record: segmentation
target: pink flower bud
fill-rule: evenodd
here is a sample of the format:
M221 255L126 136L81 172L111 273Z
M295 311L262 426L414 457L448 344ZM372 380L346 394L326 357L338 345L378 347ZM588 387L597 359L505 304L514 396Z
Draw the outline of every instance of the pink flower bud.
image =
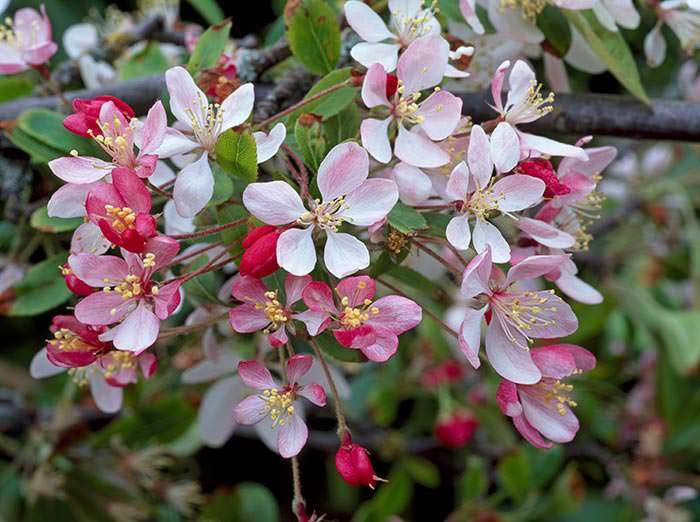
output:
M134 110L128 104L117 98L108 95L104 95L89 99L83 99L77 98L72 101L74 113L66 117L63 122L64 127L75 134L85 137L90 137L90 131L95 135L103 134L97 123L102 105L110 101L113 102L116 107L124 116L128 121L135 116Z
M95 289L91 287L77 277L72 271L66 262L61 268L61 274L63 275L66 285L70 291L79 296L87 296L93 293Z
M386 81L386 94L387 98L391 99L397 91L398 85L398 77L393 74L387 74Z
M268 225L264 225L251 230L242 242L242 246L245 250L239 266L239 270L242 275L248 275L258 278L266 277L276 271L279 267L277 262L276 251L277 242L283 230L273 226Z
M444 446L452 448L458 448L464 446L470 441L479 425L478 420L470 413L466 411L456 411L450 417L439 419L435 427L435 436Z
M368 486L373 489L377 481L382 479L376 476L370 459L368 450L361 446L352 442L350 436L346 435L345 441L337 451L335 459L336 468L341 477L349 484L353 486Z

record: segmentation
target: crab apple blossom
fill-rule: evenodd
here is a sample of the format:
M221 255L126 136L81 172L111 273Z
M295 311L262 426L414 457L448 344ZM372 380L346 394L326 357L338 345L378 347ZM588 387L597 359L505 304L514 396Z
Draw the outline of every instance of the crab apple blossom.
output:
M12 74L19 73L33 67L43 66L58 51L58 46L52 39L51 23L42 4L40 12L28 7L17 10L12 19L7 18L7 25L0 25L0 74Z
M396 353L399 341L398 336L417 326L422 321L422 309L413 301L401 296L385 296L373 301L376 291L376 282L368 276L356 276L343 279L335 288L339 303L334 302L333 292L327 284L322 282L311 282L302 293L304 301L311 311L322 314L321 319L315 315L309 320L302 313L298 318L306 323L310 334L314 336L330 327L336 340L342 345L348 348L358 349L369 359L376 362L384 362Z
M162 158L180 154L195 153L200 157L179 171L173 191L173 196L178 213L184 217L192 217L201 211L213 195L214 180L209 162L209 156L213 152L220 135L224 132L245 122L252 111L254 100L254 86L250 83L244 84L234 91L220 104L211 104L202 90L197 86L189 73L183 67L177 66L166 71L166 82L170 98L170 108L177 121L174 128L169 128L162 145L157 152Z
M679 0L666 0L654 5L658 21L651 31L647 34L644 40L644 50L649 67L658 67L665 61L667 50L667 45L662 32L663 24L667 25L680 41L682 48L690 54L697 49L700 35L700 5L693 1Z
M406 48L414 41L419 38L430 35L440 36L440 25L434 14L434 7L424 9L422 0L391 0L388 5L391 16L388 26L372 8L363 2L353 0L344 3L344 9L346 18L349 25L364 41L356 44L350 51L352 57L367 68L376 63L381 64L386 71L391 72L396 68L399 52L402 48ZM445 55L445 65L448 59Z
M246 425L257 424L263 421L270 422L270 429L278 429L277 440L277 450L283 458L295 457L305 445L308 435L308 429L304 421L296 411L296 404L301 396L320 408L326 405L326 395L322 386L317 383L300 384L299 381L311 368L314 359L309 355L297 354L287 360L285 369L287 384L279 385L273 378L269 370L257 361L242 361L238 366L238 374L246 385L259 391L257 395L252 395L242 400L235 408L234 415L238 422Z
M102 288L102 292L95 292L79 302L75 309L76 319L93 326L116 325L99 336L102 341L112 341L117 349L140 353L155 343L160 327L160 322L172 314L179 304L181 282L177 280L161 285L152 279L155 272L169 264L180 249L178 242L166 236L156 236L147 241L142 255L122 251L122 257L83 253L71 255L69 259L70 267L77 277L92 287Z
M148 239L156 235L156 219L150 214L151 208L151 193L133 170L121 167L112 171L112 183L99 183L88 193L85 205L88 217L93 223L97 224L105 237L114 244L134 253L143 253Z
M479 425L478 419L468 411L460 410L453 412L449 415L438 418L434 430L435 437L439 440L441 444L449 448L459 448L464 446L469 443Z
M263 225L250 230L241 243L244 252L239 263L239 270L241 275L262 278L274 273L279 267L277 262L276 251L277 242L283 230L277 227L269 225Z
M261 330L268 334L268 338L272 346L278 347L288 343L287 329L294 333L294 328L291 321L295 316L291 308L295 303L301 300L303 291L312 280L310 276L295 276L289 273L285 279L284 286L286 298L286 304L280 304L277 290L269 290L261 280L251 276L240 276L233 281L232 294L234 298L245 303L230 309L229 318L232 328L239 333L249 333Z
M534 446L540 448L550 448L555 443L564 443L572 441L579 428L579 423L571 408L577 405L571 397L573 386L562 381L568 377L592 370L596 364L596 359L588 350L572 344L558 344L531 349L532 360L543 376L539 381L527 385L514 383L503 379L498 388L496 398L501 411L512 419L514 425L523 437Z
M448 155L434 142L447 138L457 126L461 118L462 101L451 93L438 89L419 104L422 90L436 87L443 79L449 48L447 42L436 35L421 38L412 43L399 60L397 70L397 88L391 93L389 76L380 64L371 65L366 74L362 88L362 100L369 109L381 106L389 109L389 116L383 119L370 118L363 120L360 130L363 147L379 162L386 163L392 159L392 149L388 134L390 126L395 121L398 129L393 153L402 161L416 167L438 167L450 161ZM406 125L414 126L422 132L408 132Z
M481 308L467 308L459 333L459 344L462 351L474 368L480 367L479 353L482 321L486 319L487 325L485 339L486 354L495 371L504 378L519 384L534 384L540 380L541 372L531 359L530 344L534 338L559 338L573 333L578 328L578 321L570 307L552 291L536 291L521 289L519 284L549 273L560 266L569 258L565 255L552 255L532 256L511 267L506 276L498 269L493 267L490 249L472 259L462 275L461 294L463 298L475 300L473 305Z
M312 234L317 229L325 232L327 238L324 253L324 263L329 272L338 277L344 277L369 266L369 253L366 246L354 236L338 230L344 222L361 227L368 227L386 216L398 200L398 191L394 181L383 179L367 179L369 170L369 160L366 150L352 142L345 142L332 148L319 166L316 180L322 198L309 202L310 210L306 209L301 198L290 185L282 181L250 183L243 192L243 203L251 214L265 223L271 225L297 225L284 231L277 240L276 255L279 266L297 276L309 274L316 264L317 258Z
M77 277L72 271L67 262L60 267L61 273L64 279L66 285L69 290L76 295L83 297L91 294L96 290L88 285Z
M543 154L554 156L570 156L585 160L587 156L584 150L579 147L558 142L549 138L526 133L517 129L517 125L532 122L551 112L555 95L551 94L544 98L541 93L542 86L537 81L533 70L523 60L517 60L511 69L509 60L504 62L496 70L491 85L491 91L494 102L493 106L505 123L513 127L517 134L520 146L521 157ZM505 105L502 98L503 83L509 71L508 81L509 87Z
M335 456L335 466L338 473L345 482L352 486L367 486L373 489L378 481L386 481L377 476L375 472L371 461L369 457L369 451L359 444L353 443L350 434L346 432L343 435L343 441Z
M113 96L103 95L88 99L75 98L71 103L74 113L66 117L63 122L64 127L71 132L80 136L88 138L97 135L101 133L100 120L100 112L103 105L108 102L112 102L116 109L120 111L126 121L131 121L135 116L134 110L125 102Z
M457 249L466 250L472 242L475 249L479 254L489 247L494 261L500 263L510 260L510 247L498 228L489 222L489 218L498 213L509 215L513 212L521 211L536 204L541 200L545 187L545 183L534 177L516 174L505 176L494 182L493 174L494 166L499 173L512 170L517 163L519 153L516 136L511 127L502 122L495 129L490 139L479 125L474 126L471 133L466 163L461 161L452 172L446 187L446 195L455 202L459 215L452 218L446 229L446 238ZM469 222L471 217L475 220L473 237Z
M53 217L76 217L85 215L85 200L88 193L96 187L96 183L111 174L114 169L121 167L132 169L141 178L148 177L154 171L158 157L153 153L163 140L167 122L165 111L159 100L149 111L141 130L140 149L137 155L134 151L134 134L138 125L136 119L128 120L124 113L113 101L106 101L99 109L98 125L101 133L96 134L89 128L88 132L112 160L108 162L97 158L79 156L75 150L70 157L63 157L50 161L48 165L52 172L67 184L59 188L51 197L48 204L49 215Z

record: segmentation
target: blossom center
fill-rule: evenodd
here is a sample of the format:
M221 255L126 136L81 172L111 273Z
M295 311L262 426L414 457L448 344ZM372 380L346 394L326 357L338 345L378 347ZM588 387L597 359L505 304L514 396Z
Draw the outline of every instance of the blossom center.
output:
M263 310L267 318L271 324L265 330L266 333L273 331L280 327L280 325L287 323L288 319L287 314L284 308L280 303L278 299L277 290L273 291L269 291L265 293L266 301L265 303L256 303L254 308Z
M400 10L393 12L390 23L397 35L400 43L405 47L417 39L429 33L431 29L431 23L434 19L435 14L439 12L437 0L433 0L429 8L420 10L415 16L410 16Z
M131 167L135 166L135 158L133 148L133 130L136 120L132 119L128 125L123 125L121 121L115 116L112 123L108 121L103 122L97 119L97 124L103 133L95 135L93 131L89 128L88 133L108 155L112 158L114 162L122 166Z
M543 292L525 291L520 293L498 292L494 294L491 303L506 322L526 338L528 344L532 342L529 335L534 328L544 328L556 325L556 321L546 316L558 309L554 306L547 306L549 300L548 296L554 294L554 289ZM529 349L528 345L523 346L504 324L504 330L510 341L525 349Z
M503 197L495 195L491 184L484 188L478 188L466 198L464 203L463 212L468 212L472 214L479 220L485 220L492 211L498 209L498 201Z
M223 122L223 114L224 112L219 103L209 104L200 94L200 114L196 114L192 109L185 110L190 120L190 124L196 140L208 151L213 151L220 133Z
M515 9L520 8L523 19L524 19L530 22L534 22L539 14L543 11L547 4L547 0L501 0L500 5L500 9Z
M420 107L416 102L421 96L421 92L415 92L404 96L405 87L402 81L398 79L398 86L396 90L399 96L398 100L393 107L393 114L398 120L410 123L421 124L424 120L424 116L417 114L420 108Z
M79 336L67 328L59 328L54 334L54 339L48 341L51 346L56 347L60 350L65 351L90 351L95 348L86 342Z
M314 203L314 208L310 211L305 212L297 221L302 225L315 225L324 230L329 230L333 232L337 232L339 227L344 220L342 216L337 215L340 211L350 209L349 205L346 204L344 195L327 202L322 202L317 199Z
M136 215L130 207L115 207L111 205L105 205L105 210L108 216L112 218L112 227L116 232L121 233L128 229L135 229L134 223L136 219Z
M343 297L341 303L344 307L340 317L340 322L342 326L348 329L357 328L370 318L370 314L375 315L379 314L379 308L375 306L371 306L372 302L370 299L365 299L362 307L349 307L349 297Z
M531 121L547 114L553 110L554 93L550 93L545 97L541 94L542 84L532 80L527 93L523 100L519 102L513 107L509 108L505 120L515 123L522 121Z
M260 397L265 403L265 411L272 421L272 427L274 428L278 425L282 426L287 422L289 417L293 415L295 411L293 404L296 398L293 389L283 390L272 388L263 390Z
M543 380L537 385L543 389L544 393L543 399L548 403L554 401L558 413L563 416L567 414L567 407L576 407L577 403L571 399L570 394L574 389L573 385L564 383L559 380L555 380L547 379L548 380Z
M38 43L41 32L41 27L39 21L33 20L30 27L23 26L18 30L14 26L14 21L9 17L5 19L4 24L0 24L0 42L18 49L26 48Z
M130 370L136 368L136 358L131 352L125 351L113 351L107 356L109 362L103 365L103 374L105 378L110 378L124 370Z

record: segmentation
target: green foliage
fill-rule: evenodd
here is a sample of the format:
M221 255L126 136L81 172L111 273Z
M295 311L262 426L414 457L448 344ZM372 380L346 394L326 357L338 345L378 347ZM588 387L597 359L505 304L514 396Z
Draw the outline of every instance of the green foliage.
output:
M222 22L224 18L223 12L216 0L186 0L204 19L208 24L218 24Z
M52 309L63 303L70 297L71 293L66 286L58 268L67 260L67 253L59 253L30 268L23 280L14 287L16 297L8 313L11 316L30 316L37 315Z
M64 116L57 112L44 109L30 109L22 113L17 120L17 125L10 136L11 141L20 148L32 156L32 159L39 163L45 163L58 157L66 155L76 149L80 155L94 155L95 149L90 140L78 136L70 132L63 127Z
M187 68L191 74L195 74L205 69L213 67L216 65L228 41L230 31L232 23L229 21L219 23L207 29L197 43L190 57Z
M496 467L497 478L504 489L516 502L522 502L531 488L531 482L532 477L527 455L522 449L519 449L503 457L498 463Z
M84 222L82 218L73 218L69 219L52 217L48 217L48 210L46 206L42 206L33 212L30 219L30 225L41 232L50 233L56 233L70 231L74 230Z
M427 222L421 213L399 201L396 204L390 212L388 216L388 221L391 226L403 234L409 234L428 227Z
M303 117L298 119L295 126L295 139L298 147L301 152L305 165L309 166L313 171L318 171L319 166L326 153L326 141L321 129L321 125L316 119Z
M567 20L562 11L553 5L547 5L537 18L537 26L545 36L546 39L559 54L560 56L564 56L570 47L571 41L571 31Z
M203 522L245 522L253 520L257 522L276 522L280 519L279 508L275 496L266 488L260 484L249 482L245 482L236 486L232 494L215 494L203 509L199 519Z
M341 37L335 11L323 0L302 0L286 20L287 28L287 38L294 55L309 71L321 75L333 72L340 56Z
M27 74L17 74L19 75L0 76L0 103L31 94L34 88L34 84L28 76Z
M347 362L361 362L367 360L359 350L341 346L330 333L325 332L315 338L317 344L322 351L327 355L338 361Z
M141 77L164 73L170 66L169 62L162 52L157 42L150 42L141 50L125 59L120 65L118 71L120 79L124 80L128 80Z
M237 178L246 182L251 182L256 180L258 171L257 162L257 150L256 143L251 131L248 129L230 129L222 134L219 138L215 147L216 159L227 173Z
M324 121L338 114L349 106L354 101L359 89L350 85L346 85L306 104L295 112L290 115L287 121L288 128L292 126L300 115L304 113L311 113L320 117ZM345 82L350 78L351 68L347 67L341 69L335 70L323 77L310 90L303 99L308 99L335 85Z

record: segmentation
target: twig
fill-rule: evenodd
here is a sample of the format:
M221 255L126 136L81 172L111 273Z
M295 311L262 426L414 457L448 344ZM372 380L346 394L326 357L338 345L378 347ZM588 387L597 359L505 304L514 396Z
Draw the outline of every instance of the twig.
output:
M316 355L320 362L328 384L331 390L335 405L335 409L338 426L337 433L342 444L344 434L350 432L346 422L344 412L338 391L325 359L320 349L314 339L312 337L309 341Z

